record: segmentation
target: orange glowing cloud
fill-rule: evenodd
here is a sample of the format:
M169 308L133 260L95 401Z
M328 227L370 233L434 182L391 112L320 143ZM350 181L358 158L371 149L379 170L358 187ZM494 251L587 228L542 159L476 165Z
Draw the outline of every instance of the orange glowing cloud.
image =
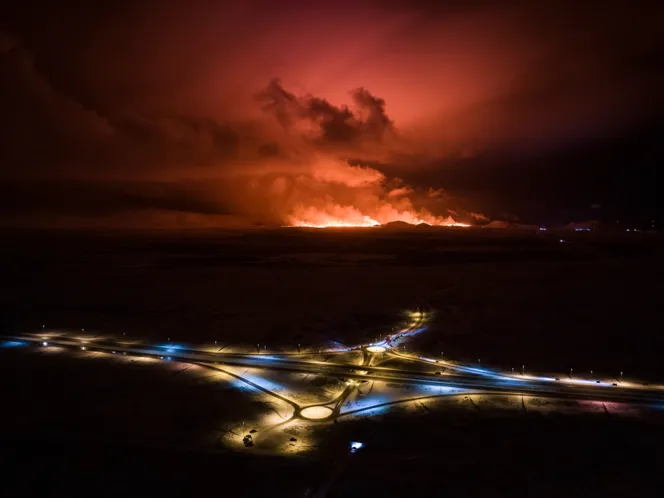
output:
M419 192L395 179L389 181L386 176L373 168L353 166L343 161L322 156L318 156L308 172L302 172L289 181L283 175L275 179L272 185L272 194L283 197L284 223L290 226L313 227L370 227L395 222L402 222L415 225L424 224L435 226L470 226L449 213L443 216L436 216L423 206L415 207L442 195L437 191L435 196L427 192Z
M657 63L663 40L661 2L647 0L629 12L608 1L598 18L596 4L579 2L400 2L365 0L325 2L214 2L195 0L189 2L117 3L100 10L54 6L37 10L18 6L7 9L0 37L0 129L0 219L19 224L27 217L47 224L51 217L94 225L97 220L141 220L146 225L224 223L236 217L249 225L371 226L398 221L450 226L487 220L479 211L502 217L509 202L528 216L540 202L541 172L528 159L591 137L599 139L647 121L660 110L662 79ZM583 153L574 174L585 168L588 187L581 197L591 202L602 160L589 161ZM577 183L552 181L567 193L581 191ZM501 170L524 158L518 174L504 175ZM566 161L557 159L545 166L555 172ZM605 189L610 198L622 185ZM631 166L630 155L619 162Z

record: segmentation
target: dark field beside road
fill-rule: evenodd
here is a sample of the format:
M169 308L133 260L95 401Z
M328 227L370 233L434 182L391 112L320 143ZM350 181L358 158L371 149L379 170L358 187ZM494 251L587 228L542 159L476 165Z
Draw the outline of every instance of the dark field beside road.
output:
M49 328L138 338L159 341L171 337L174 341L264 344L273 349L313 346L332 340L350 344L372 341L400 322L402 310L429 303L437 312L429 331L417 337L412 346L433 354L444 350L446 356L508 368L524 364L531 370L594 372L659 379L663 373L664 338L658 333L664 317L658 298L664 294L661 235L653 233L535 233L505 230L383 229L345 230L305 230L288 229L239 232L157 232L148 235L129 232L6 232L1 236L3 286L0 295L0 324L6 332L32 332L45 323Z

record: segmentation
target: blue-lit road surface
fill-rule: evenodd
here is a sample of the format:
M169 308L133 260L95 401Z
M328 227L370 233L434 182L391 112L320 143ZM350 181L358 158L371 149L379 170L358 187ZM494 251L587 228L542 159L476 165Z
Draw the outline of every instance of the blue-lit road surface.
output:
M158 346L130 346L121 343L88 341L84 343L76 339L48 337L48 347L55 346L101 352L153 357L158 359L191 363L221 364L271 370L324 375L346 379L376 380L406 384L439 386L491 393L517 394L628 403L634 403L660 406L664 404L664 390L600 383L581 380L557 381L552 378L502 374L484 369L461 366L436 360L388 352L406 360L423 362L423 370L413 370L406 367L359 366L355 364L330 363L302 358L303 355L284 355L225 353L212 353L169 344ZM3 342L6 347L17 347L30 344L43 347L43 338L28 336L7 336ZM437 374L443 367L452 371L443 375Z

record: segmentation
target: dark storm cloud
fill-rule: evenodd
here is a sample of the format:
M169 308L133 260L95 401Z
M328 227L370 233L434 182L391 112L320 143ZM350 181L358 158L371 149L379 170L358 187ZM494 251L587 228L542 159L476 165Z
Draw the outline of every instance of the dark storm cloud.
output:
M393 123L385 113L385 101L373 95L365 88L359 88L352 91L351 95L357 109L354 113L347 105L337 106L322 98L309 95L298 97L284 89L279 79L272 79L265 90L257 94L256 98L261 104L264 110L274 115L282 126L289 127L303 120L308 121L318 128L318 132L314 138L322 143L333 145L338 144L346 145L359 143L363 140L380 141L386 133L394 131Z
M320 127L321 133L320 138L324 141L332 143L342 143L353 142L359 139L361 132L360 125L355 121L353 113L346 106L337 107L330 104L327 100L315 97L310 97L306 101L302 111L302 115L309 119Z
M112 215L139 210L151 209L178 212L179 211L215 215L233 214L232 209L216 196L209 186L204 183L181 182L177 184L153 182L108 182L104 183L80 181L52 181L48 182L23 180L18 182L0 182L0 217L10 215L18 209L31 216L60 215L81 215L89 217Z
M267 158L275 157L283 157L284 154L279 144L275 142L269 142L260 145L258 149L259 156Z
M36 69L33 55L14 42L5 44L0 56L0 68L4 77L0 81L0 97L3 109L1 142L3 163L11 167L2 173L6 175L28 176L40 172L50 175L103 176L130 171L138 177L144 172L169 174L173 168L189 167L193 170L199 167L229 160L238 155L239 137L231 127L204 116L153 116L134 113L105 114L85 107L73 97L57 91L46 77ZM10 168L15 164L21 168Z
M366 134L379 141L387 131L393 131L394 124L387 115L385 109L385 100L372 95L366 88L359 88L352 92L352 96L355 103L362 113L366 111L367 115L363 124Z
M75 100L59 93L51 86L48 80L35 69L33 55L18 44L18 42L7 37L3 48L0 52L0 71L3 75L0 81L0 100L3 110L0 117L2 129L0 136L2 145L3 163L10 165L16 160L23 164L29 164L32 156L42 157L58 156L66 152L68 148L103 139L109 135L112 131L106 120L93 111L84 107Z
M521 64L521 68L501 91L441 118L441 127L457 143L467 142L473 147L488 150L494 148L507 149L518 154L575 146L580 141L599 139L615 133L622 133L660 116L664 109L664 95L660 90L664 84L664 32L660 28L664 20L664 8L661 2L647 0L636 5L627 2L610 0L601 4L578 2L534 2L528 6L505 1L500 8L524 43L523 50L528 55Z
M191 177L237 157L240 138L231 127L206 117L147 116L134 113L105 114L85 107L73 97L62 93L37 69L33 55L19 44L15 38L4 35L0 39L0 106L4 110L0 116L0 162L3 166L0 172L0 218L3 222L15 218L30 223L34 220L75 216L90 219L124 215L130 217L140 212L179 213L193 213L212 216L232 214L230 206L222 200L221 190L203 182L171 181L170 176L187 171ZM115 226L119 220L112 219Z
M263 110L274 115L280 124L285 127L292 125L300 111L300 103L296 96L286 91L283 87L279 79L273 78L264 90L260 92L256 95L256 100L260 103Z
M111 118L110 122L123 140L130 142L132 146L149 154L153 157L166 156L171 160L178 158L182 161L191 160L192 164L202 161L220 161L234 158L238 152L239 138L237 134L229 125L221 124L210 118L198 117L184 117L164 116L153 118L142 116L124 116L116 118Z

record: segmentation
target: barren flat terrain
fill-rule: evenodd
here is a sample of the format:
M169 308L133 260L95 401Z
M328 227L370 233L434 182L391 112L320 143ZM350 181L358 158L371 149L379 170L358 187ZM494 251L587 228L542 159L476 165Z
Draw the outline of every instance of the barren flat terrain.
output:
M343 230L292 230L237 232L158 232L153 234L16 232L3 234L2 259L3 288L0 297L0 322L5 330L23 332L37 330L43 324L50 328L122 337L202 343L217 340L220 345L266 345L272 349L316 346L334 341L350 344L370 341L397 325L404 310L428 304L437 312L427 334L419 335L414 344L423 351L444 352L447 356L509 368L524 364L543 371L590 370L657 378L663 373L664 338L657 332L664 317L658 298L664 293L660 255L664 244L658 233L538 233L504 230L385 229Z

